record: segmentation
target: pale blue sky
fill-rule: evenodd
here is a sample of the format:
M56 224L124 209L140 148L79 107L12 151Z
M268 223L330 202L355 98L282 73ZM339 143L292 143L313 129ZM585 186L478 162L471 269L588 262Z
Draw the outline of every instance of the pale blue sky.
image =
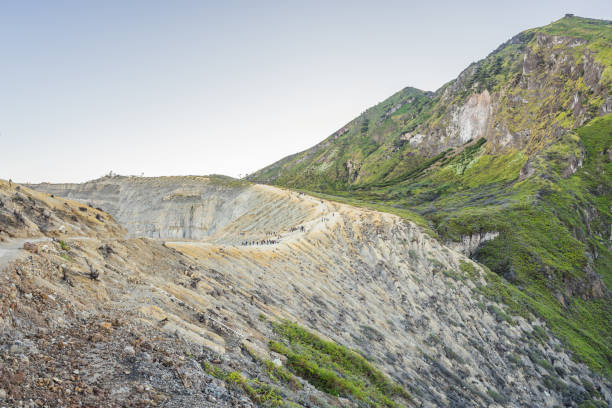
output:
M50 1L0 1L0 178L22 181L85 181L112 171L122 174L168 175L221 173L234 176L250 172L319 142L368 107L408 85L432 91L453 78L470 63L485 56L503 42L524 29L547 24L568 12L587 17L612 19L611 1L405 1L401 2L279 1Z

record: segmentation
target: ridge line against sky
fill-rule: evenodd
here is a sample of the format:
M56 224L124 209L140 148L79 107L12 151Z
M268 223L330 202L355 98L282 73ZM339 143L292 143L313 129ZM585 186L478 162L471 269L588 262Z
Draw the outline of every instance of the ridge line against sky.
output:
M221 173L236 177L257 170L285 156L310 148L368 108L407 86L433 91L456 76L472 62L479 60L520 31L550 23L568 13L591 18L612 19L612 6L606 1L552 1L536 2L519 0L505 5L483 1L447 2L387 2L384 6L366 2L270 2L134 1L124 2L32 1L0 3L0 57L0 140L3 152L0 178L29 182L78 182L96 178L111 171L121 174L169 175Z

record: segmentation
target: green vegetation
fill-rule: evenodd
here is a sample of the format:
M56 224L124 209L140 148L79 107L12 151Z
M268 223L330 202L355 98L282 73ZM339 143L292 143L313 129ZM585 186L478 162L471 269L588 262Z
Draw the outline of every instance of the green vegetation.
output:
M302 385L297 379L294 375L293 375L285 368L282 365L278 366L271 361L266 359L263 359L250 349L246 346L246 350L253 359L255 361L261 366L265 368L266 373L273 382L286 384L290 386L293 390L301 389Z
M279 337L279 341L270 341L270 349L287 357L287 367L297 375L304 378L320 390L335 396L350 397L360 401L368 406L376 407L380 406L393 407L400 406L411 399L410 395L400 386L394 383L357 353L333 342L324 340L295 324L288 321L274 324L274 331Z
M58 242L60 246L61 249L65 251L69 251L70 250L70 246L64 241L63 240L59 240Z
M496 402L503 405L508 403L508 398L496 391L490 388L487 392L488 395Z
M209 183L221 186L232 187L241 187L250 185L251 183L243 179L235 179L235 178L223 175L212 174L205 177L211 182Z
M472 281L477 281L480 277L480 273L476 267L471 263L466 262L462 260L461 259L459 266L460 270L468 276Z
M252 401L265 407L274 407L287 406L283 401L282 397L279 390L267 384L255 379L246 379L239 373L234 371L232 372L226 371L203 360L202 367L206 372L214 377L226 382L228 386L240 389L246 393Z
M478 155L479 148L475 147L448 160L431 173L384 189L355 190L333 194L315 194L322 197L393 213L422 225L429 225L436 235L446 240L459 240L461 236L491 231L499 233L497 238L482 245L473 257L491 269L485 277L488 284L477 289L488 298L508 305L507 312L495 313L499 319L512 322L508 314L521 316L530 319L535 315L545 319L552 330L575 354L578 359L587 363L597 372L612 376L612 322L612 306L604 299L591 297L593 293L586 293L587 301L578 294L570 298L565 295L567 284L578 287L588 278L584 271L590 267L601 277L607 288L612 286L612 256L605 241L612 221L608 208L612 198L611 163L606 153L612 149L612 115L606 115L577 130L576 134L568 134L531 159L534 176L519 181L519 171L526 161L520 152L495 157L495 171L489 171L490 155ZM581 155L584 150L583 167L567 178L568 162ZM478 280L479 273L473 265L462 261L460 268L471 280Z
M431 116L431 110L439 97L413 88L405 88L380 104L371 108L314 148L282 160L277 164L252 175L249 179L266 182L274 180L278 184L293 188L306 187L310 190L325 192L342 190L355 182L366 185L405 176L423 164L421 159L416 157L412 160L402 162L401 166L396 166L403 153L407 151L409 143L401 137L404 133L414 130ZM350 163L357 163L360 169L352 169ZM353 179L357 171L360 175L358 180Z
M549 337L545 330L540 326L534 326L534 329L532 334L540 341L544 343L548 342L549 338Z
M510 360L514 365L518 366L522 365L522 361L520 356L516 353L511 353L513 354L508 355L508 360Z
M69 262L73 262L73 260L69 255L65 254L60 254L60 258L61 257L67 261Z
M460 78L445 85L435 92L426 92L411 88L405 88L379 104L370 108L317 146L286 158L251 175L251 180L333 194L343 191L390 186L415 177L449 159L460 146L452 144L443 148L422 147L411 143L417 135L438 134L437 138L444 139L453 116L472 94L487 91L491 94L499 94L500 101L494 113L497 125L512 132L523 132L529 136L525 139L528 154L541 149L554 139L557 128L573 129L585 118L596 116L602 106L606 92L612 92L612 26L609 21L572 17L566 17L547 26L522 32L496 50L484 59L469 66ZM590 84L582 62L585 56L593 57L602 67L601 88ZM566 42L542 45L541 34L565 36ZM565 69L549 70L554 61L573 61L574 67L569 75ZM587 113L578 113L575 109L577 95L587 109ZM481 160L480 166L487 166L489 171L497 169L497 164ZM536 80L545 86L526 87L524 82ZM477 151L485 141L483 139L471 147ZM505 160L491 155L490 160ZM524 70L524 64L529 65L529 72ZM518 159L528 157L522 152ZM465 154L475 153L467 148Z
M345 204L349 204L354 206L397 215L402 218L413 222L417 225L423 228L426 232L435 237L436 235L434 231L430 229L428 221L422 216L417 213L404 208L396 208L382 203L370 202L366 202L357 198L353 198L349 196L333 195L315 192L310 192L306 190L298 190L313 196L324 199L340 202Z
M610 45L612 44L612 26L610 21L576 17L569 17L557 21L540 29L548 34L568 36L580 38L584 39L588 41L587 47L596 55L596 60L606 66L612 65L612 50Z
M515 324L513 320L502 310L498 307L494 305L490 305L488 308L489 312L493 314L495 317L497 321L504 321L510 324Z
M70 251L70 247L66 242L62 240L58 240L59 245L62 250L67 252ZM60 253L59 256L69 262L73 262L73 259L66 253Z
M434 93L407 88L371 108L316 147L284 159L254 174L251 179L293 188L325 198L396 214L426 228L431 235L445 241L459 241L466 236L489 233L488 238L471 256L486 267L486 285L477 284L477 291L488 299L505 303L505 310L494 311L497 318L512 323L512 316L542 317L553 332L582 361L598 372L612 378L612 305L609 300L612 283L612 254L609 243L612 194L612 114L597 117L612 91L612 22L569 16L544 27L524 31L480 61L469 66L461 76ZM454 117L470 96L486 90L497 102L492 113L495 126L485 139L471 140L461 145L450 137ZM479 272L467 262L460 269L470 279L479 283ZM533 334L538 341L548 341L544 333ZM422 135L436 136L419 145ZM601 76L593 74L593 62Z

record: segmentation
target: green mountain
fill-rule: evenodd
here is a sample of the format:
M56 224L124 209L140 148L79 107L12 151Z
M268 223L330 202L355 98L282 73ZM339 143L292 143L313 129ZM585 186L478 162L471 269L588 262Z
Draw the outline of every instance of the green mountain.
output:
M510 39L482 60L470 65L458 77L433 93L407 87L364 113L309 150L285 158L249 176L250 180L318 193L333 199L395 212L430 228L434 236L455 246L502 277L494 297L508 304L515 314L544 319L560 339L572 349L576 357L607 377L612 377L612 214L612 37L612 21L567 16L547 26L527 30Z

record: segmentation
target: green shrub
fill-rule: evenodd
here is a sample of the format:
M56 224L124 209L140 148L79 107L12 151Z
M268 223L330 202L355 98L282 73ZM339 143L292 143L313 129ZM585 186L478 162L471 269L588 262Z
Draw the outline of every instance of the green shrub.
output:
M58 242L60 246L61 249L65 251L69 251L70 250L70 246L64 241L63 240L59 240Z
M517 366L522 364L522 361L519 355L515 353L512 353L508 355L508 360L515 364Z
M532 333L540 342L547 343L549 339L548 335L543 327L535 325L534 324Z
M509 400L508 399L507 397L492 389L488 389L487 393L494 401L502 405L503 405L507 404Z
M480 278L480 274L476 268L472 263L461 260L459 266L460 270L466 274L473 281L477 280Z
M489 312L493 314L498 322L505 321L511 324L515 324L515 323L511 317L509 316L503 311L498 307L495 305L489 305L488 308Z
M253 359L255 361L261 366L265 367L266 373L271 380L277 383L281 382L289 385L292 389L297 390L302 388L302 384L298 381L296 377L289 372L286 368L282 366L278 366L271 361L260 357L249 348L244 346L245 349Z
M246 379L238 372L229 372L212 365L205 360L201 364L205 372L227 383L230 387L232 386L242 390L247 394L252 401L263 406L278 407L283 404L283 400L278 389L256 379Z

